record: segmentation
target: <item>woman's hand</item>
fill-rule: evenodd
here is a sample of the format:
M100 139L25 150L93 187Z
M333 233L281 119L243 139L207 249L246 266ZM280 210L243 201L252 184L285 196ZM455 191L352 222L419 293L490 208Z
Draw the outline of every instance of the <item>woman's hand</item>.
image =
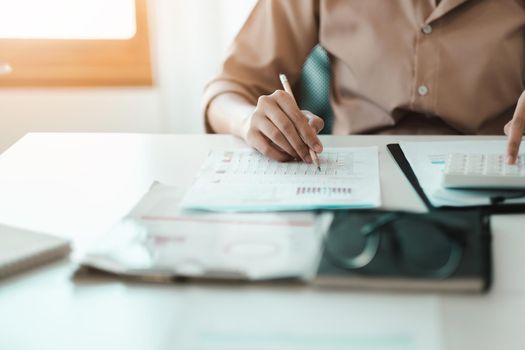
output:
M508 136L507 155L507 164L515 164L518 155L523 133L525 129L525 92L523 92L518 101L516 109L512 120L507 123L504 128L504 133Z
M323 120L309 111L301 111L291 95L282 90L277 90L273 94L260 97L254 111L245 123L242 136L248 144L263 154L275 160L282 161L289 161L293 159L300 159L307 163L313 163L308 151L311 149L318 153L322 152L323 148L317 134L324 126Z

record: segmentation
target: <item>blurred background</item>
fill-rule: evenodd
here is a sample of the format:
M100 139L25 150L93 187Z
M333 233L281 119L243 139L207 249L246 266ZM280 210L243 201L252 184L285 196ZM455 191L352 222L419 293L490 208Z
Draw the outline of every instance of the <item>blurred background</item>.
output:
M203 87L216 71L232 40L254 5L254 0L0 0L0 153L28 132L116 132L161 133L203 133L203 124L200 107Z

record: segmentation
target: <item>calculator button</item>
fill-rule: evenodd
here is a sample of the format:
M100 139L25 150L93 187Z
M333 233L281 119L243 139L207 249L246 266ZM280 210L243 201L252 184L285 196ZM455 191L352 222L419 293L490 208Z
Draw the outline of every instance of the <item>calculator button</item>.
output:
M515 166L506 164L505 154L476 154L456 153L449 155L443 173L443 186L453 188L507 188L511 189L521 188L525 188L525 154L520 155Z
M506 167L505 165L504 174L507 175L518 175L519 173L519 169L517 165L507 165Z
M495 165L488 165L485 170L484 175L492 176L496 176L500 174L501 174L501 169L499 166Z

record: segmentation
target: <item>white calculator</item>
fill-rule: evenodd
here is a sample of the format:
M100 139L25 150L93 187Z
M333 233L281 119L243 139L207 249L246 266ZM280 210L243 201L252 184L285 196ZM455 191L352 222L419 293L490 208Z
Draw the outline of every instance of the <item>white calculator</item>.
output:
M443 186L449 188L506 189L516 189L525 188L525 155L520 155L515 165L508 165L505 160L506 156L499 154L459 153L455 153L448 156L443 174Z

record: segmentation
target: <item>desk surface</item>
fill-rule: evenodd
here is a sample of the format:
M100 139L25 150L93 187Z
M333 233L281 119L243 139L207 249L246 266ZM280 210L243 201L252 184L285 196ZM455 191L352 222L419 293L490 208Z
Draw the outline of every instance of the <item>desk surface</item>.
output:
M229 136L189 135L75 134L29 134L0 156L0 222L48 232L71 238L78 254L82 251L130 209L154 180L183 187L190 185L199 166L211 148L244 147L241 141ZM75 264L63 261L0 281L0 348L5 349L50 349L91 348L169 349L177 333L177 312L192 293L207 293L215 291L233 299L248 291L283 299L293 291L287 288L276 288L187 285L161 285L134 283L109 278L71 279ZM521 270L525 263L525 214L493 217L494 284L490 293L484 296L456 295L436 296L439 304L441 331L444 349L498 349L525 349L525 277ZM341 137L329 136L322 139L326 146L380 145L380 168L383 205L390 209L424 210L422 204L386 150L385 144L402 140L465 139L469 137L363 136ZM347 296L358 296L360 292L350 291ZM402 297L418 298L408 293ZM390 295L377 293L382 299Z

